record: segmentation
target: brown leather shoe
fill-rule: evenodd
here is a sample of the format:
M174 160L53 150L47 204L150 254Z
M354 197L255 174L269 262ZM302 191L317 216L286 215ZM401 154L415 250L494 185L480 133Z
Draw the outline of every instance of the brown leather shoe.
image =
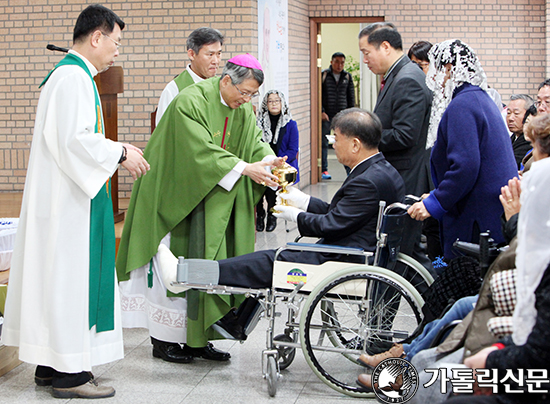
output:
M379 363L385 359L390 358L403 358L405 355L402 344L395 344L387 351L379 354L373 355L368 355L367 353L363 353L357 360L362 364L366 366L371 368L375 368Z
M56 398L80 398L89 399L104 398L111 397L115 395L115 390L113 387L105 386L99 386L95 379L92 379L86 383L79 386L68 388L53 388L53 396Z
M372 376L369 374L360 374L357 380L357 384L364 388L368 391L372 391Z

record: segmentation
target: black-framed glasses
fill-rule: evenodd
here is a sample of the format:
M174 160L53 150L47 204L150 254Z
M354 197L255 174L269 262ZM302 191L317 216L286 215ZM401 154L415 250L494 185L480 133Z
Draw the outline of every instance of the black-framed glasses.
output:
M267 103L269 104L276 105L281 103L281 100L268 100Z
M113 43L115 43L117 49L119 49L122 45L122 44L116 41L107 34L103 32L101 32L102 34L103 35L110 39Z
M237 85L232 82L232 83L234 86L243 97L249 98L251 99L256 97L260 94L257 92L256 92L252 94L245 92L244 92L239 89Z

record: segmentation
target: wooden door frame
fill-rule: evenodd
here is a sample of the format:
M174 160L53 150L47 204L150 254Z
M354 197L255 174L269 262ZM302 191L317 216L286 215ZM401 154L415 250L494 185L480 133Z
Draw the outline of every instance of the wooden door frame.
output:
M317 67L317 61L320 57L321 51L321 44L317 43L317 37L321 31L321 24L326 23L368 23L385 21L383 17L310 17L310 75L311 81L310 92L310 124L311 130L310 134L311 176L311 185L319 182L321 171L319 160L321 153L320 137L322 104L321 93L321 71L322 67Z

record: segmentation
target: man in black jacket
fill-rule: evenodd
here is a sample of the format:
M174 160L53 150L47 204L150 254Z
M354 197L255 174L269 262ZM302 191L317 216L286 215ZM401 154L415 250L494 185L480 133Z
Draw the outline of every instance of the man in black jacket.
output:
M381 121L383 127L382 138L379 147L388 161L396 168L403 178L407 193L419 196L429 191L429 176L428 161L429 155L426 150L426 140L430 116L432 96L425 83L426 75L403 53L401 36L398 31L385 24L373 23L363 29L359 35L359 45L365 62L373 73L381 76L381 88L374 111Z
M523 122L526 110L530 108L533 103L533 99L529 96L524 94L513 94L510 98L507 108L507 116L506 121L509 131L512 132L511 140L515 158L519 169L522 161L525 156L532 148L531 142L524 137L523 128Z
M326 136L330 134L330 125L331 121L336 114L345 109L355 107L355 93L353 79L350 73L344 70L345 56L342 52L337 52L332 55L330 67L322 71L322 169L322 179L331 179L328 169L327 155L328 145L328 140Z

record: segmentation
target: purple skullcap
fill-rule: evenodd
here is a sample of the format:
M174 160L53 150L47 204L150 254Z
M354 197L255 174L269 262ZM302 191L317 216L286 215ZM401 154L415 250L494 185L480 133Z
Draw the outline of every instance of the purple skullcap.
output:
M244 54L238 55L230 59L228 62L241 66L253 69L257 69L261 71L263 71L263 70L259 61L253 56L248 53Z

